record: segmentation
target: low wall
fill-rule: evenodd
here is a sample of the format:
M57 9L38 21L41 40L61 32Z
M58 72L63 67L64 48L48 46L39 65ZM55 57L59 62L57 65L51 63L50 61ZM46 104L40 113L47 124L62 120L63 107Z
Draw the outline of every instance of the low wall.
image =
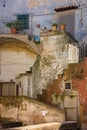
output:
M22 127L18 127L9 129L7 130L59 130L59 129L61 125L61 123L58 123L54 122L52 123L48 123L36 125L26 126Z
M0 117L3 118L8 118L14 121L23 122L23 125L30 125L43 123L56 122L62 123L65 119L65 116L63 111L61 111L54 107L49 106L39 102L32 99L30 99L26 97L1 97L0 100L1 100L0 107Z

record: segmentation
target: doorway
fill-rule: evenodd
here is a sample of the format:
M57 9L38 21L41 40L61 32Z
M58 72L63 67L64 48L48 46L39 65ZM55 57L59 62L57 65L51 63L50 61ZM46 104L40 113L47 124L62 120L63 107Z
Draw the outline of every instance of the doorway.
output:
M17 83L16 88L16 96L19 96L19 87Z

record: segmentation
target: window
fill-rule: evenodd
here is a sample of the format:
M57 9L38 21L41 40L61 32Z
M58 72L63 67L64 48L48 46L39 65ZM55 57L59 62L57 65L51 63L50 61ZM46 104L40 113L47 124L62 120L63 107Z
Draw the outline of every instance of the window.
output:
M67 32L68 32L72 35L74 35L74 28L75 24L74 21L75 17L74 19L75 15L74 12L72 12L68 13L66 15L66 13L62 15L59 16L59 27L61 23L62 23L66 24L66 28Z
M71 83L65 83L65 89L71 89Z
M24 30L25 29L29 29L29 15L17 15L17 19L20 23L21 22L22 29Z

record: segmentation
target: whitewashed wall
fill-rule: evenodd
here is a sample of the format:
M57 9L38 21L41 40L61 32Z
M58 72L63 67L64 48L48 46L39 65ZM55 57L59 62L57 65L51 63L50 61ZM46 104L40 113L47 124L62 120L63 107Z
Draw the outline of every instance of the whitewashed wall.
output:
M79 54L79 48L78 50L77 46L71 45L69 45L69 49L68 53L69 53L68 57L68 61L70 61L67 63L76 63L77 62L78 64Z
M27 96L32 98L32 92L33 94L32 89L33 89L32 86L32 74L30 73L31 74L27 73L24 73L22 74L17 77L16 76L16 80L15 83L16 81L15 86L19 85L18 86L19 91L18 95L21 96Z

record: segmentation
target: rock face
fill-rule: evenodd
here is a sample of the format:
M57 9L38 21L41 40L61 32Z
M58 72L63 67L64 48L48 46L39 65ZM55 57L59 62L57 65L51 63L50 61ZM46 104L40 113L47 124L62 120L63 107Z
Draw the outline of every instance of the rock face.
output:
M0 108L0 114L1 118L9 118L15 121L19 121L24 123L25 124L37 124L41 123L54 122L58 122L62 123L65 119L65 117L63 111L61 111L55 108L44 104L28 98L24 97L15 98L13 97L4 97L0 98L1 101L0 106L1 110Z

